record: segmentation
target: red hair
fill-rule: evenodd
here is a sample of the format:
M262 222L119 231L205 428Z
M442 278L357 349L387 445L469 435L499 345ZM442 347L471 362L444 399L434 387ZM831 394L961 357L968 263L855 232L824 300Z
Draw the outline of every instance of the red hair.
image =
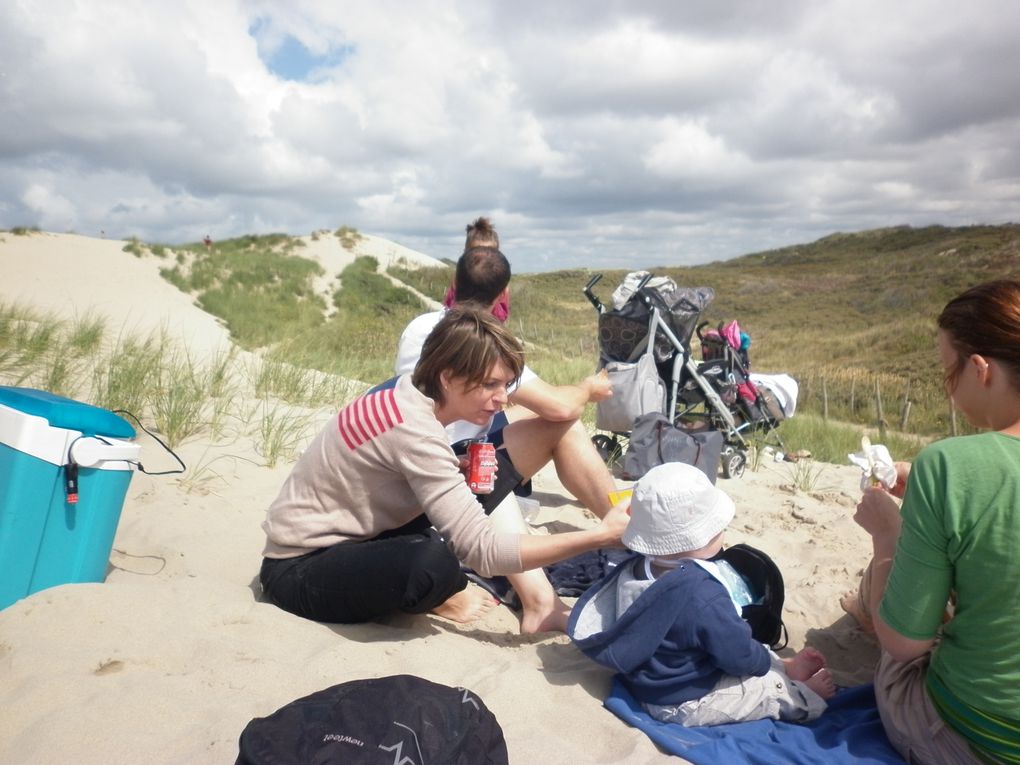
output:
M970 288L949 302L938 317L937 326L946 333L951 344L958 354L957 362L946 376L947 389L952 391L968 357L975 354L996 360L1007 369L1012 386L1020 391L1020 280L996 280Z

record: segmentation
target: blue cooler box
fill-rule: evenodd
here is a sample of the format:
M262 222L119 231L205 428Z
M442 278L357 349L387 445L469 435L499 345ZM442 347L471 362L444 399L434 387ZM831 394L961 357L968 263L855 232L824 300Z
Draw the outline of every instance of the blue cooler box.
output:
M107 410L38 390L0 386L0 610L30 594L55 585L76 582L103 582L107 572L108 561L126 493L140 453L140 446L126 439L134 439L135 431L127 421ZM68 478L74 475L69 463L77 465L77 502L69 501Z

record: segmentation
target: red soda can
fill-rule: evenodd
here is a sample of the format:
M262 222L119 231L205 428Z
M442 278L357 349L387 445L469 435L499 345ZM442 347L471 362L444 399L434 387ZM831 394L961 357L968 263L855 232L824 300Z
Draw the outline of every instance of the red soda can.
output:
M493 444L485 441L472 441L468 447L469 466L468 473L468 484L472 492L476 494L487 494L493 492L497 465L495 448Z

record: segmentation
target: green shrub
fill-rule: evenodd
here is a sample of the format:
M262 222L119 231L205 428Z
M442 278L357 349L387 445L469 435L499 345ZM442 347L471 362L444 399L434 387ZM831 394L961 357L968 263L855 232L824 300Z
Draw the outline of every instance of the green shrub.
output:
M412 268L399 264L390 267L386 270L390 275L436 301L441 302L444 298L447 290L452 283L454 273L454 269L447 266L437 267Z
M337 229L335 234L344 248L351 251L359 241L364 237L359 233L357 229L344 225Z
M286 254L295 241L281 233L261 236L247 236L219 242L208 248L193 248L191 262L160 270L162 276L183 291L196 294L198 304L206 311L222 319L238 345L249 349L265 346L308 330L322 323L325 304L313 290L313 279L322 274L322 268L314 261Z
M130 253L140 258L144 255L144 251L140 242L136 237L132 237L122 249L122 251Z

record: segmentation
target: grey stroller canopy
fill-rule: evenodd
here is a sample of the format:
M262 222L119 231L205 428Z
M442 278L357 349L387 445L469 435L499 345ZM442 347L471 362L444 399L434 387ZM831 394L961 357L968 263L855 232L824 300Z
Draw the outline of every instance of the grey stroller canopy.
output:
M649 322L653 308L658 308L661 318L683 346L687 348L701 314L714 298L714 291L708 287L678 287L670 277L652 277L646 270L629 273L612 294L612 307L605 307L600 311L598 325L600 351L606 361L633 361L643 353L649 341ZM654 339L654 353L656 361L660 363L672 358L677 351L666 336L659 334Z

